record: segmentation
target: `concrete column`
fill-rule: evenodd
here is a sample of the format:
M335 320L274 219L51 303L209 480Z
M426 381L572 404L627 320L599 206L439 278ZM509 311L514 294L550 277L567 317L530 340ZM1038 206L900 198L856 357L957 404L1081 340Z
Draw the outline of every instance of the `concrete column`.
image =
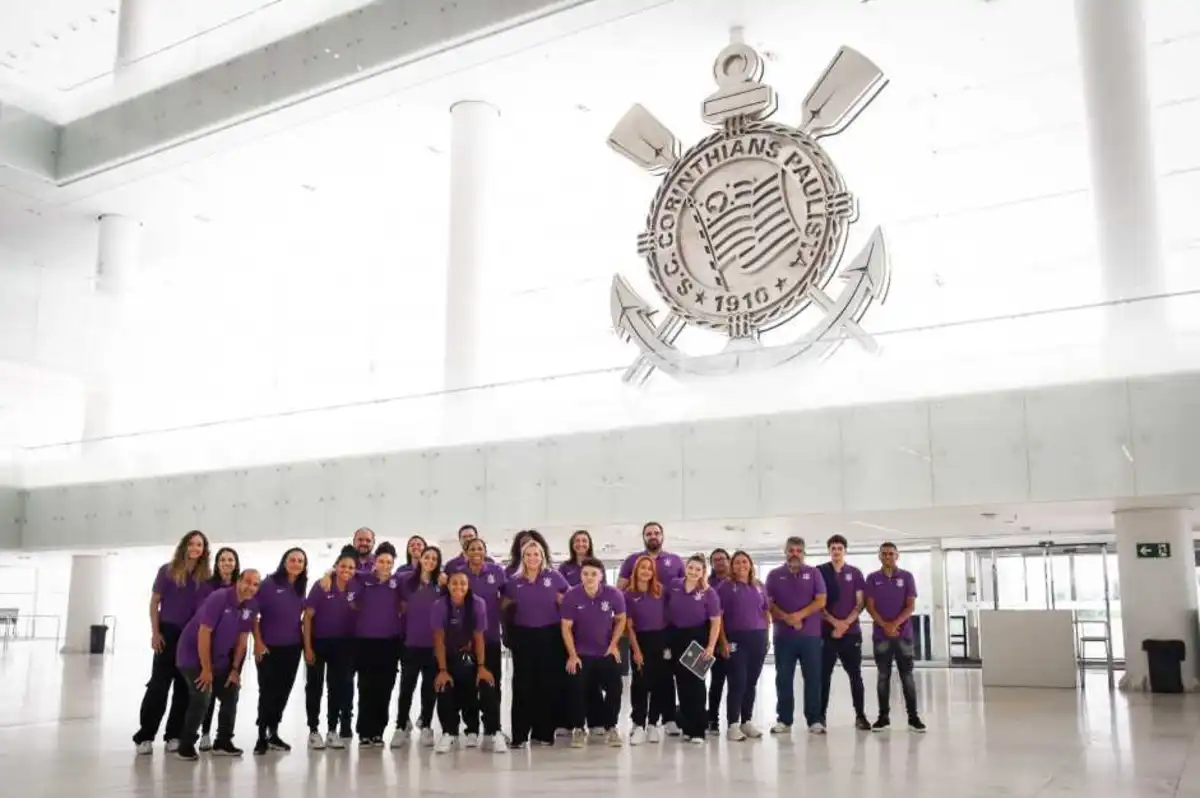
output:
M1135 691L1148 689L1148 663L1141 644L1146 639L1178 639L1185 642L1187 658L1183 666L1184 685L1187 690L1196 690L1200 685L1197 681L1200 637L1198 633L1198 603L1190 512L1185 508L1147 508L1120 510L1114 513L1117 548L1121 620L1127 670L1120 682L1120 690ZM1143 555L1166 553L1161 544L1169 545L1169 556L1148 557Z
M936 662L947 663L949 659L948 605L944 552L938 543L930 547L930 579L929 594L931 601L932 611L930 635L931 659Z
M147 55L145 46L146 30L145 9L152 0L120 0L118 16L118 32L114 71L118 75L139 58Z
M89 648L90 625L101 624L107 607L105 557L98 554L80 554L72 556L72 562L64 640L62 653L86 653Z
M482 271L486 265L486 218L494 141L499 115L498 109L482 101L461 101L451 106L450 197L450 216L446 299L444 385L446 390L464 389L476 385L480 329Z
M1101 270L1106 299L1111 301L1161 294L1166 291L1149 89L1145 20L1142 0L1074 0L1091 159L1091 174ZM1114 336L1131 332L1158 332L1167 325L1167 313L1163 302L1147 301L1113 308L1108 329Z

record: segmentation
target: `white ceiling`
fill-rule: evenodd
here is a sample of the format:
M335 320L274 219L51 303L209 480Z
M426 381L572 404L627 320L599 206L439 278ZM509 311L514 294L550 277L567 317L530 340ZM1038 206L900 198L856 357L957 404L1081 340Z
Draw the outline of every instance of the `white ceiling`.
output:
M805 0L687 0L407 90L398 95L89 196L63 194L60 202L35 202L0 178L0 334L24 345L26 369L49 376L23 381L7 404L23 408L18 438L24 446L66 439L79 406L78 388L58 379L95 336L86 321L97 213L120 212L145 221L144 280L123 314L121 350L111 364L116 385L125 387L126 429L150 429L435 390L443 324L450 103L461 98L486 98L503 109L485 291L484 382L494 383L621 366L631 355L608 331L607 285L616 269L646 285L632 243L655 183L610 153L603 139L630 101L643 102L688 143L703 134L698 102L710 91L709 67L734 21L769 59L767 79L780 92L785 120L839 45L850 44L876 60L892 78L882 97L829 148L862 203L864 225L886 225L895 271L889 303L869 318L874 331L900 330L1074 306L1100 299L1071 0ZM1200 4L1190 0L1146 0L1169 284L1175 292L1200 288L1200 237L1194 227L1200 200ZM1091 332L1074 317L1020 327L912 338L912 349L933 362L1058 346ZM20 80L48 101L112 57L101 55L102 21L81 45L22 46ZM104 2L50 1L0 34L0 53ZM281 13L264 0L225 0L161 30L162 43L189 37L240 14ZM334 3L292 3L288 25L334 13ZM52 415L55 407L53 434L27 421Z

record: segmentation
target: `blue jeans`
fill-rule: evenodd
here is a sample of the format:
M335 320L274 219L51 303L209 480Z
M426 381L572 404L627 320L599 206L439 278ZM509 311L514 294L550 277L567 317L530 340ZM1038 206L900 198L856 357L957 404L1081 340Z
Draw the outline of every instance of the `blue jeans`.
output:
M794 682L796 666L799 662L804 684L804 714L806 725L810 726L821 721L821 682L823 641L819 636L774 638L777 703L776 713L778 722L791 726L794 721Z

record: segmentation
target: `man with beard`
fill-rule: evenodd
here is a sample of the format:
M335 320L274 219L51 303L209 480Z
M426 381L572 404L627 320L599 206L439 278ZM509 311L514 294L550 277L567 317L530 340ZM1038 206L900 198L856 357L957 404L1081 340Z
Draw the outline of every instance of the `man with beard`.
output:
M366 576L372 573L374 566L375 533L369 527L362 527L355 531L353 538L353 545L358 554L358 561L356 572L358 576Z
M775 650L777 721L770 731L774 734L789 734L794 718L794 680L796 665L800 664L804 685L803 713L810 733L825 734L825 728L821 720L822 615L826 602L826 587L820 570L805 564L805 541L798 537L789 537L785 546L786 563L770 571L765 582L773 625L773 645Z

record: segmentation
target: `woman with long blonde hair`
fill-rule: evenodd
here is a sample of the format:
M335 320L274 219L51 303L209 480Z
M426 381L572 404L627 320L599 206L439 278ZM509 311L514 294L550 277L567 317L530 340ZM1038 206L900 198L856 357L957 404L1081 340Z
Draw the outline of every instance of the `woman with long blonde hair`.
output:
M664 658L668 647L664 589L658 579L655 559L644 554L635 561L625 593L627 617L627 633L630 643L633 668L631 690L631 746L647 742L656 743L661 741L659 721L673 716L675 689L670 662Z
M732 555L730 568L731 576L718 588L723 618L720 633L721 654L727 660L728 688L726 707L727 736L732 742L761 737L763 733L752 723L756 694L756 688L764 663L768 645L769 605L765 590L756 575L753 560L747 552L739 550Z
M184 535L176 545L171 561L160 567L153 584L149 610L154 656L151 676L146 688L140 711L140 728L133 738L138 754L152 754L154 741L166 710L169 693L171 703L164 734L167 750L173 752L178 750L189 699L188 686L176 664L176 650L182 630L196 611L205 585L211 577L209 540L201 531L193 530Z

